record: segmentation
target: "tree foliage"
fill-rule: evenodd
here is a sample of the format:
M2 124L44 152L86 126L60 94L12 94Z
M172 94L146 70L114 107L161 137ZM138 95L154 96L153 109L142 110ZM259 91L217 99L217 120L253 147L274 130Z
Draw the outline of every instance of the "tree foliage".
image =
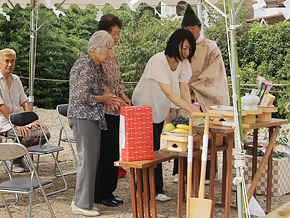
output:
M57 104L68 102L69 73L73 64L80 55L86 52L88 39L97 29L98 22L95 20L98 9L92 5L83 10L76 6L72 6L68 9L63 11L67 14L58 19L55 15L37 32L37 47L36 78L53 79L57 81L35 80L35 106L46 108L55 108ZM122 76L125 82L137 82L142 74L147 62L151 56L158 52L163 51L170 36L180 26L181 18L160 19L151 7L143 4L134 12L126 4L117 10L108 5L102 9L104 14L113 13L122 19L123 25L120 40L114 48L120 60ZM244 24L237 29L237 42L239 61L241 72L241 83L255 83L256 75L261 75L277 84L289 84L290 72L290 43L288 39L290 34L290 22L281 22L275 25L267 26L261 26L257 24ZM17 61L15 72L21 77L27 91L28 80L23 78L29 76L29 48L30 34L29 30L30 20L30 8L23 9L18 6L13 10L4 5L4 11L11 16L11 22L6 21L4 17L0 15L0 48L10 47L17 51ZM205 31L208 38L216 41L222 52L228 77L230 82L230 71L226 30L224 18L212 11L213 15L210 19L211 27ZM290 90L289 85L280 93L276 93L276 104L279 108L280 116L290 118L285 105L289 102ZM41 5L38 10L38 23L41 24L53 11ZM237 22L241 23L248 14L249 6L242 7ZM134 86L128 85L125 90L130 97ZM275 88L271 88L275 91L282 91Z

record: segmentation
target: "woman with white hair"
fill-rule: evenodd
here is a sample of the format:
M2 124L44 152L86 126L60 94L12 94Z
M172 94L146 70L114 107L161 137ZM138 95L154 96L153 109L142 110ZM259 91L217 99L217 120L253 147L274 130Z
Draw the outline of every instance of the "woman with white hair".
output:
M93 207L94 203L94 194L96 171L98 165L100 146L101 130L107 129L104 113L104 107L114 110L120 106L120 102L119 98L111 93L108 93L103 95L100 76L100 63L106 62L111 53L114 42L112 38L107 31L97 31L91 37L88 44L88 52L79 58L74 64L70 73L70 82L69 101L68 112L69 124L72 129L75 138L79 160L76 181L76 189L74 198L71 205L73 213L86 216L100 216L99 210Z

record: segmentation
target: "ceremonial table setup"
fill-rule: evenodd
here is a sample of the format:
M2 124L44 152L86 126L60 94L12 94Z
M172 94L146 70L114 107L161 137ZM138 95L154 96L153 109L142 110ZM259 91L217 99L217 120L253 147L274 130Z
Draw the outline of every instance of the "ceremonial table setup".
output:
M180 218L184 217L182 213L183 203L185 199L185 182L186 174L185 170L186 158L188 155L187 145L188 143L187 136L176 136L173 134L161 134L161 144L166 145L166 149L162 149L154 152L154 158L147 160L136 160L132 161L122 160L115 162L115 166L127 167L130 168L130 176L133 218L139 217L143 218L145 213L145 217L157 217L155 194L155 190L154 169L158 164L171 159L178 158L178 186L177 209L177 217ZM260 109L256 112L250 111L243 111L243 128L244 132L253 131L253 138L252 147L247 143L244 148L253 149L253 158L252 183L248 193L249 200L255 194L255 190L263 169L268 161L267 193L271 193L272 187L272 156L274 143L276 139L280 125L286 124L287 120L270 118L275 109L267 110ZM214 110L210 110L206 113L210 118L214 118L209 126L209 143L207 157L210 161L210 180L208 197L212 202L211 213L211 217L213 217L214 195L215 188L214 183L216 171L216 167L217 151L222 151L222 196L221 203L225 208L225 217L229 218L231 205L232 183L233 151L234 143L234 131L232 126L223 126L223 123L216 117L223 118L228 122L227 117L231 118L233 111ZM193 198L198 196L202 152L203 142L202 136L194 134L192 142L192 159L193 177L192 186ZM258 128L269 128L269 144L258 169L257 164ZM267 201L266 212L270 212L271 208L271 194L267 194ZM192 127L194 131L203 130L204 124ZM143 204L143 195L144 197L144 207Z

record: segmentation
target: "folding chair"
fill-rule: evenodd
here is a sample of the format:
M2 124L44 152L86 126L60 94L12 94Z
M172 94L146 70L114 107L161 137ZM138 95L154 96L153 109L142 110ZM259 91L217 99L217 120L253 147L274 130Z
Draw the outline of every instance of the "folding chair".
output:
M2 162L6 171L8 168L9 170L10 175L12 172L13 159L12 161L11 159L10 164L11 162L10 166L10 170L8 167L7 161L6 163L5 161L3 162L1 160L0 165ZM13 139L15 138L11 138L5 135L0 135L1 140L2 138L2 143L4 140L4 143L7 143L9 139L13 140L13 142L15 142L17 141Z
M42 134L43 137L45 138L46 144L44 145L39 144L34 146L28 147L29 154L36 155L37 155L37 166L36 168L38 172L40 155L52 154L53 158L56 166L59 172L64 184L64 188L47 194L47 196L49 196L57 193L62 192L67 190L67 183L62 172L62 170L54 153L57 152L64 150L64 148L60 146L52 146L49 141L45 133L38 116L36 113L29 111L31 112L26 112L14 113L9 115L9 121L12 127L14 133L16 137L17 142L21 144L21 142L17 134L16 133L16 126L24 126L29 124L35 121L37 121L40 127ZM40 142L41 144L41 139L40 138Z
M69 135L69 134L66 128L65 123L63 118L66 117L67 117L68 104L59 104L56 109L59 120L60 120L61 126L59 134L58 145L59 147L61 142L65 142L68 143L70 149L74 159L76 166L78 166L78 161L73 145L73 143L76 143L76 141L74 137ZM76 172L75 170L74 172L66 173L63 175L75 174ZM64 132L64 137L62 137L63 135Z
M43 188L44 187L54 184L52 180L40 179L27 149L26 147L20 144L16 143L0 143L0 161L5 161L13 159L20 157L24 157L24 159L29 167L30 172L31 176L27 178L22 177L16 178L11 178L7 181L0 184L0 194L4 202L6 208L8 212L10 218L13 218L9 208L6 200L3 194L4 193L25 194L29 194L29 217L31 217L32 207L32 196L33 190L40 190L43 196L51 214L51 216L55 218L55 215L51 206L47 198Z
M3 164L3 166L8 175L10 180L12 180L12 165L10 170L7 163L7 161L3 160L2 160L0 161L0 165ZM17 204L19 200L18 194L16 192L15 194L15 201L13 202L8 203L8 205L13 204ZM6 206L1 204L0 203L0 207Z

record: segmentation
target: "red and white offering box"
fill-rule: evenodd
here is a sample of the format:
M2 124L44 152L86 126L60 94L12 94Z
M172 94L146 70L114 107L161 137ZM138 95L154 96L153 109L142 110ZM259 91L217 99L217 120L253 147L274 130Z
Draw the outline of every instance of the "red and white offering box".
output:
M152 107L144 105L145 106L131 106L121 107L120 114L120 146L122 150L122 160L126 161L149 160L154 159L153 138L153 128L152 111Z

